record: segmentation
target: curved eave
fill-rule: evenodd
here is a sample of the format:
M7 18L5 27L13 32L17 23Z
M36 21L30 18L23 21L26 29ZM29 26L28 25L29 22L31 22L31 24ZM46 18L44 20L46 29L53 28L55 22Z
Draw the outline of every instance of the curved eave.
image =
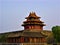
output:
M41 18L41 17L29 16L30 17L26 17L25 19L34 18Z
M23 23L34 22L45 23L41 21L39 21L35 20L37 21L32 20L30 21L24 21Z
M22 24L22 26L31 25L36 25L47 26L44 24L35 24L31 23L33 24Z

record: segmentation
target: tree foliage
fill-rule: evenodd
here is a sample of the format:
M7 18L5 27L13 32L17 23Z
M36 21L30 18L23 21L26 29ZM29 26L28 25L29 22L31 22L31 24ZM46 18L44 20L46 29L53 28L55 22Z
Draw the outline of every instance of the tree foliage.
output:
M56 42L60 43L60 26L54 26L53 28L52 26L52 30L55 40L56 38Z
M2 43L6 41L6 35L4 34L2 35L0 35L0 43Z

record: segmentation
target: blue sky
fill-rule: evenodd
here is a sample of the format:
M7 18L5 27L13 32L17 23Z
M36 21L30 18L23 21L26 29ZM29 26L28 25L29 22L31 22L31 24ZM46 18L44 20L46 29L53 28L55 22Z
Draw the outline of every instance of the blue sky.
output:
M41 17L41 20L45 22L46 26L45 25L44 30L51 30L52 26L59 25L60 25L60 0L32 0L34 1L30 0L0 0L1 4L0 5L1 6L0 9L0 33L3 32L15 31L19 30L23 30L23 27L21 25L25 19L25 16L26 18L29 14L29 13L33 11L34 13L35 11L37 15Z

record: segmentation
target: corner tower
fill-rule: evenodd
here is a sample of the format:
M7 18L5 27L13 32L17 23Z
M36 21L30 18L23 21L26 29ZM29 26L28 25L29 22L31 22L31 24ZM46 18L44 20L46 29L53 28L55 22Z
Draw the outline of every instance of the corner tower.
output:
M25 18L27 20L23 22L22 26L24 26L24 30L43 30L43 26L44 26L46 25L42 23L45 23L40 20L41 17L38 17L35 12L30 12L29 16Z

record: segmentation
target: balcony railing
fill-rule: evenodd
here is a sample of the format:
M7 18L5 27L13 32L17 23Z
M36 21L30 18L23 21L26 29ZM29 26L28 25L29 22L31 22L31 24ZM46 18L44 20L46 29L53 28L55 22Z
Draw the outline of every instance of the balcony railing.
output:
M60 45L60 43L56 44L52 44L42 43L0 43L0 45Z

